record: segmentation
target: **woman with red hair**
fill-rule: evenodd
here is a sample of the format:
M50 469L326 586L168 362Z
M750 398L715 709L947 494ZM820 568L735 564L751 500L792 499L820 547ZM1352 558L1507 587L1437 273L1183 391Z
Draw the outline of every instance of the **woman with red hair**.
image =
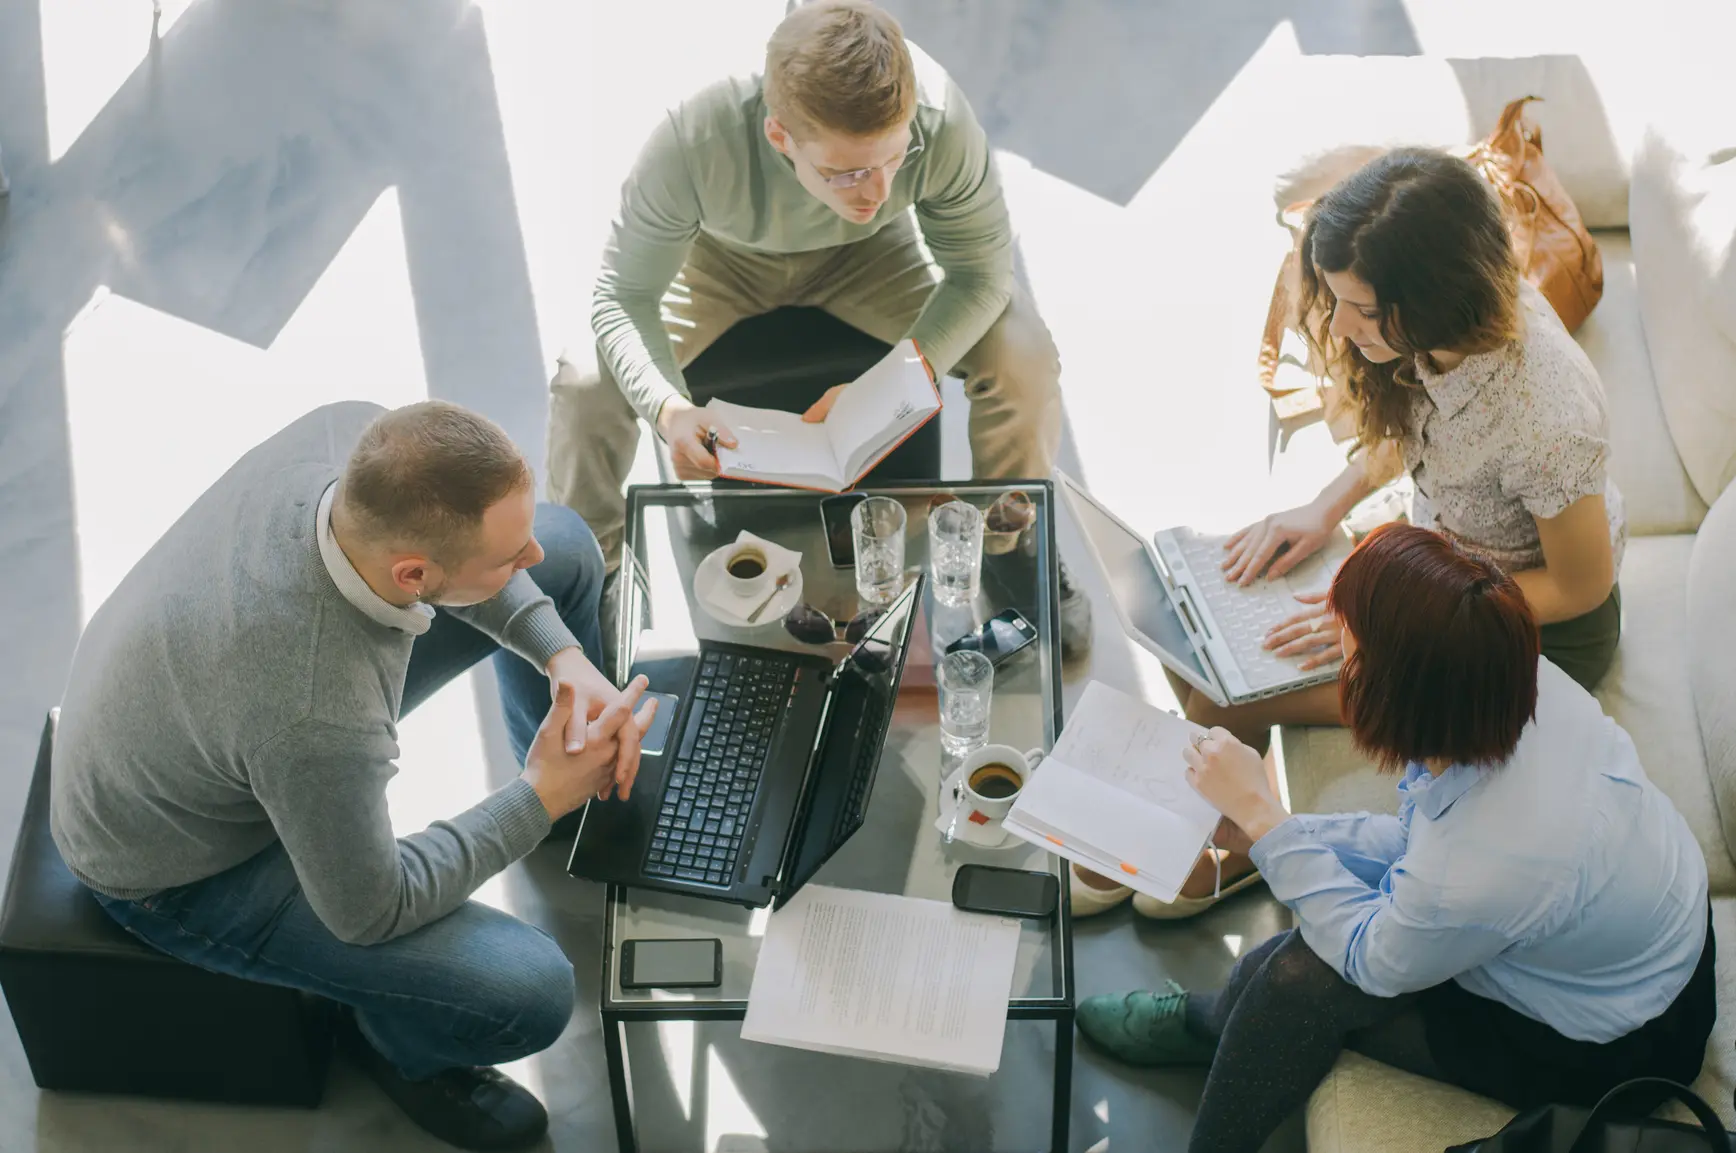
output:
M1190 1150L1255 1153L1282 1120L1303 1103L1345 1048L1524 1108L1546 1102L1591 1104L1612 1086L1639 1075L1694 1080L1715 1018L1714 958L1704 858L1684 819L1644 773L1629 737L1574 680L1540 655L1538 627L1519 585L1499 568L1426 529L1394 524L1377 530L1342 564L1328 601L1343 630L1342 712L1359 748L1398 778L1398 814L1290 815L1272 792L1260 755L1223 729L1213 729L1186 753L1190 781L1237 829L1275 896L1294 912L1298 926L1240 957L1224 990L1194 995L1180 989L1085 998L1077 1010L1080 1031L1118 1058L1138 1065L1210 1065Z

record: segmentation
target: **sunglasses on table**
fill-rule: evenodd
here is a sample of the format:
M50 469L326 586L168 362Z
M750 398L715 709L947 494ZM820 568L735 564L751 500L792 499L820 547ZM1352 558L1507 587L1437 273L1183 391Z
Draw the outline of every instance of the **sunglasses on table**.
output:
M822 645L840 642L858 644L885 612L884 608L877 607L865 611L847 621L839 621L811 604L802 603L795 606L784 618L785 629L792 637L806 644Z
M785 629L796 639L809 644L828 644L842 641L856 646L849 659L865 673L878 673L889 667L892 649L889 641L869 637L869 632L885 613L886 609L877 607L859 614L847 622L838 621L811 605L803 603L796 606L785 618Z

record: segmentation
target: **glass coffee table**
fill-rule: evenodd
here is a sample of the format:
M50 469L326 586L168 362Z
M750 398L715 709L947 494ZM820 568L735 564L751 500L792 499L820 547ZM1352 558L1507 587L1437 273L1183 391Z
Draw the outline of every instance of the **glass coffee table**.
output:
M1023 749L1051 747L1062 725L1053 488L1045 481L874 488L869 492L902 500L908 514L907 569L926 564L927 509L937 493L987 507L1008 493L1023 492L1031 503L1030 524L1022 531L991 536L984 552L980 596L969 608L940 607L927 593L912 634L904 676L864 825L813 878L816 884L950 901L953 873L970 861L1054 873L1063 897L1049 921L1022 921L1008 1020L1055 1022L1051 1149L1067 1150L1073 1035L1074 982L1065 861L1019 841L990 851L955 839L949 846L936 828L942 782L952 767L942 753L933 664L942 647L1003 609L1015 608L1037 628L1038 639L996 669L988 741ZM811 653L827 650L795 640L776 616L750 630L720 623L695 602L691 582L699 561L746 530L802 554L802 600L841 621L859 612L853 571L831 565L819 511L822 494L757 486L662 485L633 487L628 494L626 545L629 555L621 606L617 666L624 675L630 653L647 638L691 645L704 639ZM761 938L770 912L688 896L610 885L606 900L601 1015L618 1139L622 1153L638 1150L624 1029L630 1022L741 1021L745 1015ZM622 943L628 939L719 938L723 956L721 985L701 990L627 990L620 985ZM849 648L839 643L829 651L841 659Z

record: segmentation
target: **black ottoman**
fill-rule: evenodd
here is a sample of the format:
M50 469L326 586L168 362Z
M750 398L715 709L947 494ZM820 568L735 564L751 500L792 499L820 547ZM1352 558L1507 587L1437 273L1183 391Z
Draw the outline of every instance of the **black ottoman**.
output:
M37 1085L44 1089L119 1093L252 1104L316 1106L321 1099L332 1045L330 1004L291 990L209 973L154 951L120 928L67 869L49 833L51 755L56 715L51 713L45 728L0 911L0 983Z
M803 411L833 385L850 382L888 353L890 346L815 307L788 307L737 322L683 371L695 404L702 406L715 396L745 406ZM859 487L872 487L875 483L939 479L941 459L940 425L938 416L919 429L867 474Z

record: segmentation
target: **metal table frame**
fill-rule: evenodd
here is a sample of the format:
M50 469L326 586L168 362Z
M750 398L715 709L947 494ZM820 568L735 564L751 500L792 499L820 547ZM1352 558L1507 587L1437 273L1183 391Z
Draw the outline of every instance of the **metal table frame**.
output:
M600 1015L618 1143L621 1153L638 1153L631 1075L625 1044L625 1027L630 1023L670 1021L708 1022L745 1020L747 1001L624 1003L612 1000L617 918L625 887L612 884L607 886L601 979ZM1050 950L1054 985L1060 989L1059 997L1011 999L1008 1004L1008 1021L1041 1020L1055 1022L1055 1056L1050 1153L1067 1153L1070 1122L1075 997L1070 910L1066 884L1062 885L1054 923L1054 938ZM1048 560L1048 622L1054 635L1049 646L1051 695L1050 742L1062 727L1058 582L1054 579L1058 558L1055 534L1055 495L1051 481L992 481L1045 492L1044 534L1039 546ZM625 547L634 548L640 523L641 500L644 496L688 492L698 497L711 491L705 484L634 486L629 490ZM874 495L932 491L970 484L921 483L862 490Z

